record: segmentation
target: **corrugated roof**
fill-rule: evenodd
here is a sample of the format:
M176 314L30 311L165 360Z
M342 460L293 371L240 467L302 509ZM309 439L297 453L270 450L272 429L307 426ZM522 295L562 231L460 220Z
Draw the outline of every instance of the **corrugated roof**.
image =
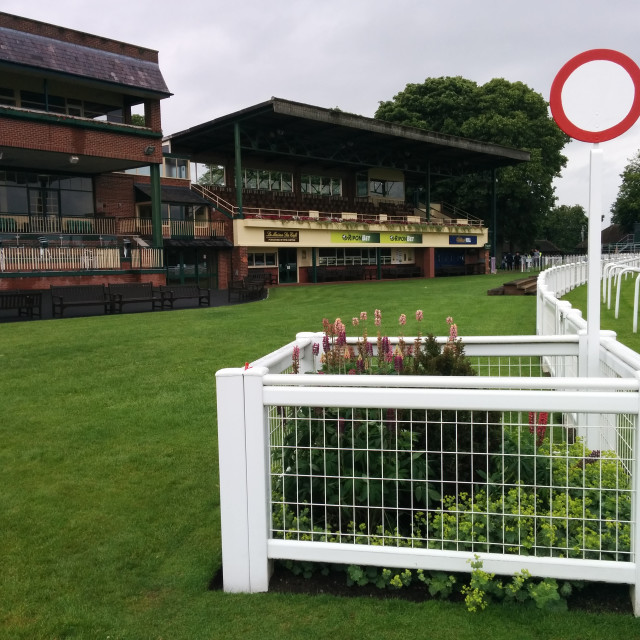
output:
M164 80L158 64L122 55L11 29L0 27L0 62L35 68L142 90L165 95L171 95Z

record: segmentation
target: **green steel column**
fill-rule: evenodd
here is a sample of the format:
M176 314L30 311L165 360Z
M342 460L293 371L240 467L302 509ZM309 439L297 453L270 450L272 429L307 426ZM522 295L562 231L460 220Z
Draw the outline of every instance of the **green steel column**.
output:
M431 206L430 208L431 200L431 181L430 160L427 164L426 189L426 197L425 195L426 203L426 212L427 222L430 222L431 218Z
M497 184L496 169L494 168L491 173L491 185L492 183L491 195L492 199L491 204L492 225L491 240L491 255L497 260L497 202Z
M243 219L242 186L243 182L242 177L241 151L240 138L240 129L239 124L237 121L234 125L234 137L235 159L235 170L236 192L236 201L238 209L238 217Z
M152 227L153 248L163 248L161 193L160 176L160 164L151 164L150 169L151 195Z
M381 280L381 250L380 248L376 248L376 256L377 276L377 280Z
M317 267L316 254L316 250L315 248L311 248L312 258L312 279L313 283L317 283Z

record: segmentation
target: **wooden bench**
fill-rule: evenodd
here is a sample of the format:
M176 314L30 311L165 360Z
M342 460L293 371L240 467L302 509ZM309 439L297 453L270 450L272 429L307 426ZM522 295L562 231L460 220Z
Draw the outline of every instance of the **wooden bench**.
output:
M230 281L228 287L228 301L231 302L231 298L235 295L239 301L262 299L265 289L265 285L264 281L255 280L248 277L242 280Z
M42 293L37 291L19 291L4 291L0 292L0 310L17 310L19 317L25 316L32 320L34 316L41 317Z
M165 307L173 309L174 301L181 299L198 299L199 306L210 306L210 302L211 294L210 289L201 288L196 285L162 285L160 288L161 299L163 308Z
M135 303L151 302L152 310L162 309L163 305L163 301L161 292L153 288L153 284L150 281L145 283L134 283L110 284L108 290L112 313L121 313L124 304Z
M52 314L55 318L59 312L60 317L62 317L65 309L69 307L88 306L99 305L104 307L105 314L110 312L110 301L105 285L98 285L52 286L50 288L52 303Z

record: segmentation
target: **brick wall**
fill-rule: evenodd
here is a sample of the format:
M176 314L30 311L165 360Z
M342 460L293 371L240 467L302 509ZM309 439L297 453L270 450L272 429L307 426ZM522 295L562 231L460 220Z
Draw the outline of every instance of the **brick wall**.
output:
M104 174L95 177L94 184L94 189L96 204L96 214L102 216L120 218L130 218L135 217L135 201L134 184L136 176L129 174Z
M151 156L144 155L144 150L150 143L148 138L117 131L102 130L85 128L71 122L66 124L62 115L57 123L42 122L4 117L0 119L0 138L4 147L15 147L40 151L53 152L137 161L145 164L162 162L162 153L160 141L152 140L151 145L157 148Z
M166 278L164 273L157 273L151 274L140 272L124 272L120 274L101 274L76 276L71 273L48 276L29 276L10 278L0 278L0 291L21 290L48 290L50 286L72 286L92 284L113 284L135 282L152 282L154 286L166 285Z

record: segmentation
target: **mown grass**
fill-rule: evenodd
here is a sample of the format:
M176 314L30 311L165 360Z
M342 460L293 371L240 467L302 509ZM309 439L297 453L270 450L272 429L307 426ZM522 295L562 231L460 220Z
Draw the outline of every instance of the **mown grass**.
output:
M600 306L601 311L600 318L601 329L615 331L619 341L634 350L640 352L640 335L633 332L634 279L628 278L622 282L618 319L615 318L615 299L616 289L612 291L611 306L609 310L604 302ZM584 319L588 319L587 310L587 285L577 288L565 295L563 299L569 301L574 308L582 310Z
M214 374L219 368L242 365L291 340L298 330L320 330L322 317L349 319L364 310L382 309L384 331L395 334L400 312L409 317L405 335L417 332L414 309L424 309L423 332L446 333L445 317L452 314L463 335L535 333L535 297L488 297L486 291L504 281L503 275L463 278L274 289L267 301L231 307L3 324L0 330L0 442L0 639L14 640L66 638L155 639L186 640L205 639L388 638L426 637L447 639L508 638L640 638L640 623L630 616L578 612L551 614L497 607L474 616L461 604L433 602L419 604L401 601L276 594L227 594L207 588L221 565Z

